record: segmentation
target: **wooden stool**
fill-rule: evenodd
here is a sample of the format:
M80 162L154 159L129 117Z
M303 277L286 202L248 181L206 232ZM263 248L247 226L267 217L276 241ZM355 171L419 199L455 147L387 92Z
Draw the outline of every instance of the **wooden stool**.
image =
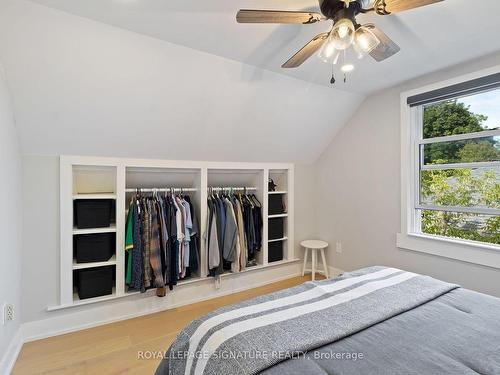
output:
M312 270L311 268L312 276L312 280L315 281L315 276L317 264L317 251L320 250L322 259L323 267L323 272L326 278L329 278L324 249L328 247L328 243L324 241L318 240L306 240L301 242L301 246L305 248L304 263L303 262L302 276L304 276L306 270L306 266L308 255L308 251L311 250L312 252Z

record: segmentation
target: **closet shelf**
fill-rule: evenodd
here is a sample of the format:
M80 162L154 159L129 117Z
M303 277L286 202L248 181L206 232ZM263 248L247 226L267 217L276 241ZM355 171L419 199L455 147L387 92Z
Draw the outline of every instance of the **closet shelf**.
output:
M279 218L286 217L289 215L286 213L283 214L269 215L268 216L269 219L275 218Z
M83 193L81 194L77 194L73 195L73 200L96 199L116 199L117 195L113 193L105 193L87 194Z
M269 243L273 242L284 241L288 240L288 236L287 238L286 236L281 238L276 239L272 239L268 240Z
M114 254L113 256L110 260L102 262L79 263L76 262L76 260L73 260L73 268L74 270L98 267L103 267L107 266L116 265L117 261L116 262L116 257Z
M97 297L84 299L80 299L76 290L73 294L73 302L71 306L78 306L85 305L93 303L105 301L115 299L120 297L121 296L117 296L115 287L112 288L112 293L108 295Z
M287 194L287 191L269 191L268 193L269 195L278 194Z
M75 227L74 227L73 231L73 235L91 234L106 233L111 233L116 232L116 225L113 225L109 227L99 228L79 229Z

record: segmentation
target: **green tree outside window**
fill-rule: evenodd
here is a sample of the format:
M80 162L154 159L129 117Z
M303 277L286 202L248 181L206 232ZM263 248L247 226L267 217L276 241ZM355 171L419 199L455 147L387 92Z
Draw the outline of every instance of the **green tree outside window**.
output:
M425 170L421 172L421 198L424 203L440 206L485 207L500 209L500 184L499 179L500 171L493 169L477 170L465 169L433 170ZM421 220L422 232L431 234L489 243L500 244L500 217L475 214L423 210ZM424 109L423 138L438 137L477 132L487 130L482 124L487 120L487 116L471 112L470 108L459 102L453 100L429 106ZM461 141L437 143L426 145L424 149L424 164L440 164L463 163L500 160L500 151L498 142L492 138Z

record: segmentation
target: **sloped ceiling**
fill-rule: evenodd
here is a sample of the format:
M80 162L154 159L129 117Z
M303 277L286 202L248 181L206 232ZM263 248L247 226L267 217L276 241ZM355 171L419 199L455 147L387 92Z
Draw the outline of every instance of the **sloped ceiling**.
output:
M132 32L23 0L0 0L0 60L3 64L12 93L15 114L23 153L44 155L75 154L200 160L312 162L318 157L337 131L350 117L362 100L363 96L314 84L246 64Z
M402 52L381 64L368 59L356 63L356 70L346 84L339 82L333 89L329 84L330 67L313 58L298 69L284 70L279 67L283 62L316 34L329 28L327 23L303 26L291 25L241 25L234 22L237 8L292 9L317 9L316 0L281 1L277 0L0 0L0 54L11 88L23 153L57 154L68 153L186 159L313 162L368 94L406 80L499 50L498 44L500 4L499 0L449 0L430 6L387 17L363 15L360 22L374 21L402 47Z
M328 29L330 25L326 22L310 25L242 25L235 22L235 14L239 8L299 10L318 10L317 0L137 0L33 0L39 3L199 50L309 81L329 86L330 67L314 58L298 69L282 70L280 65L315 35ZM402 47L402 52L381 64L369 59L356 62L356 70L346 85L339 82L336 87L359 93L370 93L415 77L491 53L500 49L497 37L500 32L500 0L446 0L440 3L389 16L363 15L358 18L361 23L373 21Z

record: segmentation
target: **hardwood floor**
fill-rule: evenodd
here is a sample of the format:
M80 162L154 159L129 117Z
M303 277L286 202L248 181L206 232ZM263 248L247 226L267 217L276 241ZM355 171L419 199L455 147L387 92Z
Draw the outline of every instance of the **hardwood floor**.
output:
M292 278L250 290L145 316L59 336L27 343L23 347L13 371L13 375L54 374L60 375L65 374L77 375L86 374L100 375L109 374L137 374L144 375L153 374L158 365L160 358L141 359L139 353L152 352L165 352L175 338L178 332L194 319L222 306L236 303L243 300L294 286L309 280L310 276Z

